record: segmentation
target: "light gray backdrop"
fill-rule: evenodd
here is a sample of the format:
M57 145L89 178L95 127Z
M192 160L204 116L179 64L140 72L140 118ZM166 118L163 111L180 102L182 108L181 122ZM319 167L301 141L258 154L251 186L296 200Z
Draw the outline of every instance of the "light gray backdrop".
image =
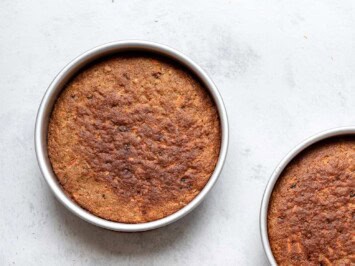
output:
M113 0L35 0L31 1L1 0L0 5L0 212L0 265L112 265L116 264L149 265L267 265L259 235L258 211L264 188L275 166L290 149L305 138L324 129L355 123L355 0L300 0L294 1L266 0ZM133 234L116 233L97 228L75 217L56 201L42 178L36 163L33 145L33 133L36 111L47 86L62 67L83 51L106 42L125 39L141 39L159 42L180 50L201 65L211 76L223 96L229 116L231 136L228 158L220 180L200 207L179 222L152 232Z

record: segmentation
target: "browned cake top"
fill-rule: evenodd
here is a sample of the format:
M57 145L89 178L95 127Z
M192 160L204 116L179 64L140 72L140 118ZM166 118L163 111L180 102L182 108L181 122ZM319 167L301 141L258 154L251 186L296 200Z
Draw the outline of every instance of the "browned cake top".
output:
M113 57L97 62L79 73L68 85L57 101L50 119L48 138L48 153L54 171L67 194L81 206L96 215L109 220L126 223L140 223L159 219L176 212L190 202L203 188L209 179L218 160L221 138L219 116L213 101L208 93L198 80L182 67L167 60L153 56L125 54Z
M272 194L268 216L268 233L272 251L277 262L281 265L355 265L355 229L354 225L355 181L355 137L345 137L327 140L313 145L302 153L287 166L276 185Z

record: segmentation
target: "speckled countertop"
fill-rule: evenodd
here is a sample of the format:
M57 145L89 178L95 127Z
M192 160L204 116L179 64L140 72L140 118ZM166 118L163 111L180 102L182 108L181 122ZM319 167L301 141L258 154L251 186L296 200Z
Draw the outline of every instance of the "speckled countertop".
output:
M0 123L0 178L0 265L115 265L119 264L138 265L267 265L259 235L258 212L264 188L274 168L287 152L306 137L328 128L355 124L355 2L351 0L281 1L243 0L239 1L219 0L203 1L139 0L35 1L2 0L0 4ZM143 39L167 44L191 57L209 73L223 96L229 116L231 136L228 158L220 179L203 204L185 218L169 226L152 232L130 234L112 232L97 228L74 216L55 200L40 173L35 159L33 136L36 111L47 86L63 66L80 53L102 43L126 39Z

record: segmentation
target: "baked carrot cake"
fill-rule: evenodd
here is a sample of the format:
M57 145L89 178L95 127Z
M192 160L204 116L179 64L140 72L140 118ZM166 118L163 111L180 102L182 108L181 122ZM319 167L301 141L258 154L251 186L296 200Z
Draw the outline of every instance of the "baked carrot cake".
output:
M67 85L56 102L50 118L48 136L48 153L52 167L63 189L77 204L95 215L108 220L125 223L143 223L163 218L181 209L197 196L207 183L216 165L219 155L221 140L220 122L216 106L207 90L195 76L179 64L154 55L137 54L120 54L95 62L78 73Z
M355 265L355 151L355 137L348 136L325 140L311 146L295 158L286 168L276 184L272 194L268 214L268 233L272 251L279 265Z

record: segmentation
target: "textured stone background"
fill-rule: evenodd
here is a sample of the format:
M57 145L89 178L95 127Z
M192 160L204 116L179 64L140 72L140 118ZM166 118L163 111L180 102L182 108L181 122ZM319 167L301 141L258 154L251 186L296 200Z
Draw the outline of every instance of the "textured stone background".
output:
M36 0L32 1L2 0L0 4L0 124L0 265L115 265L119 264L144 265L267 265L259 235L258 212L264 188L275 166L290 149L305 138L324 129L355 123L355 2L351 0L300 0L294 1L232 0L149 0L98 0L64 1ZM167 44L190 56L208 72L218 87L225 101L230 121L231 138L228 157L222 176L203 204L185 218L167 227L151 232L135 234L116 233L97 228L72 215L54 199L39 171L35 158L33 143L33 132L36 112L42 96L52 79L65 64L82 52L102 43L125 39L143 39Z

